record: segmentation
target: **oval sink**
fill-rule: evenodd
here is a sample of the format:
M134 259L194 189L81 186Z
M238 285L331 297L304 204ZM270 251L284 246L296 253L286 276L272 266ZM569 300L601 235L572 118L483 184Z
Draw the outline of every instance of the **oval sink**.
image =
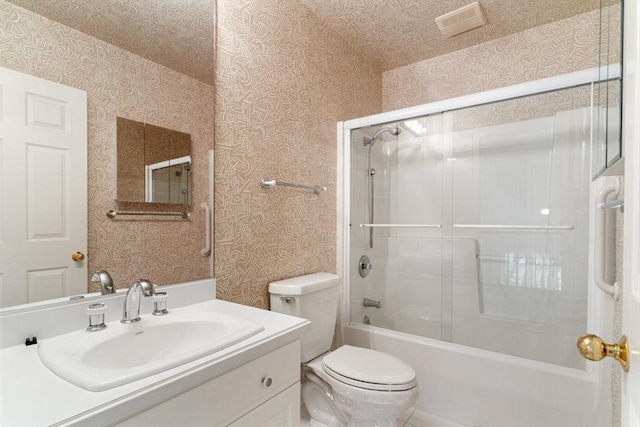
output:
M193 306L173 310L166 316L144 316L140 322L129 324L111 322L105 330L92 332L83 330L40 341L38 345L38 354L43 363L61 378L90 391L102 391L152 375L216 352L246 339L264 330L262 325L232 314L203 310Z

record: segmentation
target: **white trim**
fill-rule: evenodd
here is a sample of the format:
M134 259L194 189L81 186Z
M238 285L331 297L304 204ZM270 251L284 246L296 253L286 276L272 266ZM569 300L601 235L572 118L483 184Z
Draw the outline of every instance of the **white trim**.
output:
M338 314L337 343L339 347L343 342L342 325L348 323L349 319L348 303L349 299L349 295L348 288L349 278L344 275L348 272L349 249L346 247L346 256L344 250L344 242L348 242L345 233L348 233L348 227L344 226L344 219L350 216L349 210L350 205L345 198L350 196L350 191L344 186L345 182L349 182L349 178L348 173L350 161L350 154L349 150L344 148L349 146L350 136L350 132L343 132L344 121L337 122L337 151L336 190L337 239L336 254L336 272L340 279L341 287L340 298L338 306Z
M606 75L608 79L615 79L620 77L620 64L613 64L606 66L593 68L528 82L440 101L364 117L350 120L344 122L344 129L352 129L412 118L475 106L547 92L578 86L603 80L599 76Z
M640 127L639 119L640 115L640 1L626 1L624 5L624 39L623 43L624 71L622 109L623 113L622 124L622 133L625 161L624 199L625 203L624 226L623 277L623 292L623 316L622 331L629 339L630 370L626 373L622 372L621 426L640 426L640 278ZM621 337L611 337L611 342L615 342ZM613 369L619 369L618 365Z
M215 244L215 234L214 236L215 225L215 171L214 167L215 163L215 153L213 148L208 151L208 160L209 184L208 203L210 211L209 223L211 232L210 234L211 244L211 248L214 248ZM215 251L211 250L209 263L210 273L210 277L215 278Z

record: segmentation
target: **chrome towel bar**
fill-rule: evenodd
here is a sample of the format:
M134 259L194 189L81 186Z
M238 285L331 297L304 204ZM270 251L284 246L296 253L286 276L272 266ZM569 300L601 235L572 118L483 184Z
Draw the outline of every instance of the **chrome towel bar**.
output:
M118 212L113 210L109 210L106 215L108 218L113 219L120 215L135 216L179 216L183 219L189 219L189 213L185 212L122 212L124 211Z
M453 228L464 229L479 229L510 230L573 230L575 227L572 225L545 226L531 225L496 225L474 224L453 224Z
M622 213L624 213L624 199L618 199L620 200L615 200L610 202L604 203L605 202L601 203L598 204L598 208L602 210L618 208L620 208Z
M271 179L263 178L261 181L261 187L263 188L267 187L280 186L284 186L305 189L312 190L315 194L319 194L327 190L327 188L322 186L315 185L301 184L290 183L273 180Z
M360 224L360 227L373 228L442 228L442 224Z

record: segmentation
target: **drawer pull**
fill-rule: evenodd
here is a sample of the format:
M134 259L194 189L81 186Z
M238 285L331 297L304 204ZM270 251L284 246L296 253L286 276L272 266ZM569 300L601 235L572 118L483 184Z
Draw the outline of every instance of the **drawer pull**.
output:
M271 377L263 377L262 380L262 384L266 387L270 387L272 385L272 381L273 382Z

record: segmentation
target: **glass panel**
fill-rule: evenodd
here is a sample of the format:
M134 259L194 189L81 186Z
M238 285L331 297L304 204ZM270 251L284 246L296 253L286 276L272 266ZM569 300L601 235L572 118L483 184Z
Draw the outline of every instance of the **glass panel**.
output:
M367 255L374 269L365 277L360 277L359 268L351 268L351 321L362 322L419 335L440 338L441 332L442 245L443 115L437 114L412 120L352 130L351 144L351 265L357 267L363 255ZM363 306L364 297L381 302L381 308ZM373 200L373 217L369 214Z
M575 350L573 343L586 327L587 303L587 283L590 162L590 85L450 112L453 128L453 193L451 242L452 262L452 342L584 370L585 363Z
M585 369L585 362L575 350L575 339L586 330L587 313L589 196L591 171L592 85L578 87L453 111L409 120L353 130L351 136L351 320L408 333L578 369ZM359 271L362 264L370 272L362 278Z
M597 177L608 167L621 157L622 153L621 128L621 82L619 78L612 79L606 66L612 64L619 64L622 60L621 50L622 36L622 18L623 8L620 0L600 0L600 37L598 49L598 62L601 67L600 72L601 83L594 85L594 141L592 157L593 176Z
M601 44L606 44L606 49L602 50L607 53L606 64L610 64L621 63L622 27L622 5L620 0L602 0ZM616 79L607 81L607 156L607 166L611 166L621 155L621 136L620 132L621 126L621 83L620 79Z
M594 179L602 173L606 169L607 157L607 82L602 82L593 84L593 116L592 155L592 167Z

